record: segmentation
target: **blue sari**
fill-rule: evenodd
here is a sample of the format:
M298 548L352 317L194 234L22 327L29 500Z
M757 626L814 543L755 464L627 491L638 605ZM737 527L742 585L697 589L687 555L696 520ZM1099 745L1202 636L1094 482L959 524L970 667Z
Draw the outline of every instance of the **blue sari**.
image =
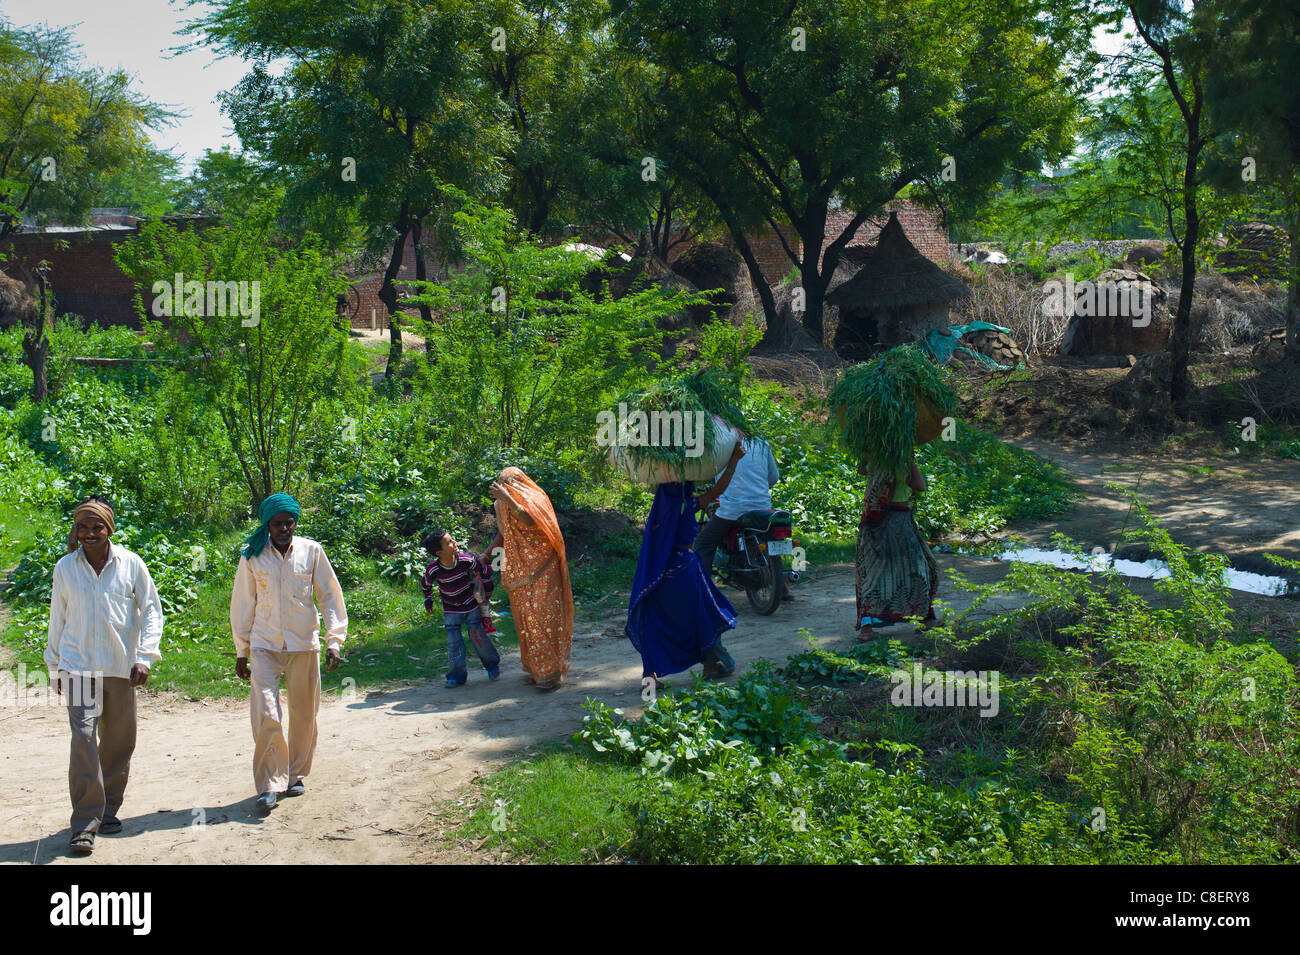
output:
M632 589L625 634L643 657L643 676L676 674L699 662L714 663L721 657L728 661L719 636L736 625L735 609L715 585L691 548L699 528L695 520L696 501L692 482L658 484L650 514L647 520Z

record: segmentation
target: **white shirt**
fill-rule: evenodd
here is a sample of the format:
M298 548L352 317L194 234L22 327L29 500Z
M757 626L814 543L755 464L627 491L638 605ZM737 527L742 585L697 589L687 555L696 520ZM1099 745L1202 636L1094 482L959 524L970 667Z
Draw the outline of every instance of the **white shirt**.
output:
M770 487L779 481L780 475L770 447L766 441L757 438L744 440L745 454L740 459L725 492L718 498L717 517L729 520L737 520L743 514L752 510L771 508Z
M231 600L231 625L237 656L247 657L251 648L285 652L319 652L319 636L322 612L326 623L328 647L337 649L346 638L348 621L341 585L320 544L313 540L295 535L283 556L268 539L260 554L251 559L240 557Z
M47 647L43 658L52 676L58 671L129 679L133 664L140 663L147 668L160 659L160 644L164 619L158 593L147 567L138 555L110 542L108 560L98 576L80 548L58 560L54 569Z

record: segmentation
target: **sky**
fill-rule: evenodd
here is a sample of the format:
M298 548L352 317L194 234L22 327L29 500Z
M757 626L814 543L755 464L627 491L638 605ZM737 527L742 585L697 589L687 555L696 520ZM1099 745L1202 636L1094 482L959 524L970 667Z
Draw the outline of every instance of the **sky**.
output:
M207 149L238 148L239 143L217 103L218 94L234 86L248 71L249 64L240 58L216 57L210 50L200 49L177 55L168 51L189 41L175 32L187 21L200 15L201 6L189 7L175 0L2 0L0 11L14 25L23 27L45 22L54 27L72 26L86 63L108 69L123 68L135 78L135 88L150 99L182 114L173 125L154 131L154 144L181 157L183 172L188 172ZM1094 45L1105 54L1114 53L1122 41L1118 36L1105 36L1094 34Z
M210 50L202 49L175 56L168 49L188 42L175 32L186 21L199 15L199 9L163 0L0 0L0 11L14 27L46 23L53 27L73 26L85 63L110 70L120 67L135 77L134 88L152 100L184 114L171 126L158 129L153 136L155 144L181 157L185 172L209 149L238 148L238 141L215 99L218 94L234 86L248 71L248 64L239 58L217 58Z

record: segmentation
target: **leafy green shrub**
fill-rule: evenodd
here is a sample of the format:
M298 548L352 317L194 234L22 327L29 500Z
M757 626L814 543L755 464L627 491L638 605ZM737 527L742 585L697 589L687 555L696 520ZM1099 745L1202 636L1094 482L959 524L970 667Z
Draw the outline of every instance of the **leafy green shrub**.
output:
M1141 598L1114 572L1090 575L1017 565L999 585L979 588L977 601L951 621L953 647L963 654L993 653L1022 674L1002 673L1003 705L1023 728L1012 742L1025 748L1044 780L1069 780L1082 804L1102 808L1108 823L1146 834L1153 851L1186 863L1251 863L1280 861L1296 852L1295 813L1300 794L1300 682L1288 662L1265 642L1247 642L1233 628L1221 558L1191 553L1154 522L1140 501L1133 501L1141 526L1127 537L1145 542L1166 557L1172 575L1154 582L1157 599ZM993 591L1014 590L1032 595L1029 605L975 623ZM1043 630L1044 619L1058 622Z
M831 390L827 399L833 419L841 408L845 409L843 426L840 436L846 448L873 473L879 472L891 475L910 460L915 440L918 410L922 403L929 405L940 418L955 414L958 399L950 384L948 370L929 358L915 345L901 345L884 352L880 357L847 369Z
M32 370L20 361L23 355L21 343L23 330L20 325L0 333L0 407L11 407L17 401L30 393L33 382Z
M841 864L1002 863L1014 861L995 799L983 794L960 794L934 789L917 770L889 773L863 763L849 762L825 742L808 742L764 763L735 753L719 760L706 779L687 781L648 795L636 808L636 832L628 851L639 861L658 863L737 864L808 863Z
M519 467L544 490L555 508L567 510L576 508L575 494L585 481L582 474L560 467L549 455L525 453L512 448L488 448L475 453L471 469L466 476L467 490L483 499L488 499L488 489L506 467Z
M908 648L901 641L893 640L888 641L874 640L869 643L856 645L842 654L818 648L789 657L783 670L784 676L801 684L826 683L838 685L862 683L870 676L889 672L901 666L909 655Z
M699 681L692 692L659 697L645 708L643 717L637 721L620 720L622 710L611 710L599 701L588 700L583 729L573 738L599 752L613 752L628 760L640 762L644 770L666 774L674 768L704 770L725 751L740 748L746 753L756 754L779 750L806 738L812 733L814 722L807 709L797 702L780 680L773 662L759 659L738 680L736 686Z

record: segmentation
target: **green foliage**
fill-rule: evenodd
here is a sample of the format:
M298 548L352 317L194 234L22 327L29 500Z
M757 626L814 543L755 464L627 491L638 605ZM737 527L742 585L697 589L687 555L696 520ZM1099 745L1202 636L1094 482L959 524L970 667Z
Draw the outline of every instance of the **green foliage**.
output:
M456 233L467 254L467 266L441 284L413 283L420 292L409 300L436 310L441 318L423 328L431 361L423 371L420 387L430 394L456 396L446 403L446 414L461 442L478 447L501 447L536 453L591 444L597 413L614 394L647 380L659 363L656 350L663 336L655 320L676 311L694 297L668 295L655 286L617 299L590 293L582 284L592 265L584 254L541 245L519 232L511 215L501 208L482 206L449 189L464 204L454 217Z
M801 684L824 683L839 685L863 683L869 676L885 674L902 666L911 653L905 644L896 640L874 640L868 643L855 645L842 654L818 648L789 657L782 671L787 678Z
M825 0L729 0L701 5L690 0L630 0L617 8L611 25L624 57L653 65L658 83L648 83L646 133L649 154L669 165L680 156L676 171L709 197L734 234L771 218L813 226L818 249L822 247L822 216L834 196L847 208L871 214L913 182L931 184L947 204L979 197L1007 168L1035 170L1068 155L1081 75L1092 58L1087 41L1092 14L1073 2L1054 7L977 3L957 9L922 0L898 3L846 4ZM815 255L803 270L808 299L805 321L819 333L824 287ZM942 176L948 156L956 161L960 175Z
M173 291L183 306L164 323L144 319L155 340L166 343L165 355L177 361L221 420L253 505L275 491L301 489L307 479L299 445L313 429L337 433L339 424L328 417L329 399L356 389L358 370L334 308L341 285L332 259L309 241L291 250L281 249L265 212L238 219L233 227L183 231L161 222L148 222L116 254L125 272L147 289L182 273L187 288ZM189 297L191 283L243 283L239 307L251 313L226 314L234 305L199 293L197 310ZM165 315L174 310L171 301L159 310Z
M917 462L927 482L927 490L916 499L915 516L923 535L931 540L950 535L973 537L994 534L1011 522L1052 517L1069 509L1077 493L1060 467L971 426L958 426L955 441L933 441L918 449Z
M931 360L916 346L904 345L888 350L879 359L847 369L830 391L827 401L834 416L842 406L845 410L845 423L840 437L869 473L893 474L910 462L915 439L919 403L929 404L940 418L956 413L957 397L948 382L948 371Z
M700 434L702 453L712 455L716 449L716 435L709 415L715 415L741 433L752 434L752 428L738 406L741 399L740 391L726 373L716 368L704 368L684 377L659 379L647 386L622 395L617 404L626 408L629 418L636 413L644 414L648 424L654 414L678 414L681 420L704 421ZM634 462L656 460L671 464L679 474L683 473L690 450L685 443L661 443L653 433L640 434L633 428L626 434L610 434L611 442L626 448L627 455ZM611 424L619 420L617 407L606 412Z
M81 222L120 172L149 148L147 133L174 115L132 91L126 70L105 71L84 66L70 27L15 27L0 17L0 144L0 238L12 233L26 216L42 223L55 220L67 223Z
M642 719L634 722L621 719L622 711L588 699L583 728L573 739L599 753L613 753L625 761L639 763L643 773L666 774L688 770L703 772L728 751L737 750L750 755L782 749L809 735L813 725L810 715L775 678L775 669L771 661L759 661L732 686L700 682L692 693L660 697L646 707Z
M1001 695L1021 728L1010 743L1024 748L1032 768L1046 780L1065 778L1077 788L1079 803L1103 808L1107 823L1145 834L1153 850L1184 863L1274 862L1295 853L1294 808L1300 795L1300 681L1287 661L1266 643L1248 642L1234 630L1220 560L1194 554L1170 538L1138 503L1139 528L1128 536L1157 548L1170 565L1171 577L1154 582L1159 596L1151 601L1133 592L1116 572L1090 576L1018 564L999 584L977 589L976 603L949 622L962 652L995 652L1005 661ZM987 596L1006 589L1030 594L1031 603L981 622Z

